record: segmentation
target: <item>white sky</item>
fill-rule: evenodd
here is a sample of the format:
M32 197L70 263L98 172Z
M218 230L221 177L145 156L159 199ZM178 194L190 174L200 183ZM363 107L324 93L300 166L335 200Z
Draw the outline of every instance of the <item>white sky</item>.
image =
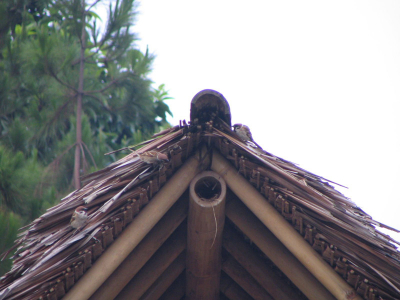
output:
M157 86L163 82L174 100L167 101L174 115L170 122L175 125L182 119L189 120L190 102L194 95L202 89L211 88L223 94L230 104L233 123L242 123L250 126L255 140L266 150L293 162L310 171L349 187L341 191L377 220L400 229L400 198L398 190L400 173L400 1L345 0L341 1L207 1L147 0L140 3L137 23L133 30L142 39L137 43L143 50L148 44L150 52L157 55L151 77ZM399 240L400 235L389 234Z

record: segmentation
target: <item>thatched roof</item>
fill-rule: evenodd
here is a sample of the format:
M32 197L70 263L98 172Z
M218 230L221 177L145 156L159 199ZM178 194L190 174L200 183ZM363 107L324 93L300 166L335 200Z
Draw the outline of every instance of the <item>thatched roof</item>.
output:
M333 187L335 183L307 171L292 163L259 148L250 142L243 142L230 127L230 119L224 119L224 115L207 111L200 121L193 116L189 125L184 121L179 125L158 134L152 139L143 143L138 153L154 150L167 154L171 160L161 168L149 173L149 166L140 160L135 153L130 153L115 163L84 178L84 186L63 198L60 202L22 230L16 243L17 249L13 257L14 261L12 269L0 279L0 299L61 299L115 240L151 200L163 186L197 150L205 146L209 151L216 151L226 158L237 171L261 193L264 197L334 270L365 299L400 299L400 253L396 250L395 241L378 231L376 227L387 227L375 220ZM79 206L88 207L89 221L80 231L74 230L69 224L73 211ZM248 244L256 243L234 226ZM227 282L221 279L221 285Z

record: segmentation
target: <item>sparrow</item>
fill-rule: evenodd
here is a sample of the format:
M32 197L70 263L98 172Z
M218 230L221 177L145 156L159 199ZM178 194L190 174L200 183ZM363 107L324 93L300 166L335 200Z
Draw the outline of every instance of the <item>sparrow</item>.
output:
M243 141L253 141L252 135L249 127L245 125L239 124L234 124L233 127L234 130L237 134L242 140Z
M234 124L233 127L234 130L241 140L245 142L249 141L256 145L259 148L261 148L253 139L250 129L248 126L238 123L239 124Z
M164 164L164 163L169 161L168 156L165 154L152 150L154 151L149 151L142 153L135 152L139 156L140 160L148 164L152 164L153 166L160 165Z
M71 227L75 229L78 229L85 225L87 221L88 217L86 210L88 209L82 206L80 206L76 208L71 218L70 223Z

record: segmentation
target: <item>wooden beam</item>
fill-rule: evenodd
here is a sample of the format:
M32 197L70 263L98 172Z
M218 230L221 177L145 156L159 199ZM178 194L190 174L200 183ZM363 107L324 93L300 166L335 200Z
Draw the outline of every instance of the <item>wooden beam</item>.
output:
M229 200L226 206L226 215L239 229L255 243L258 247L303 293L311 300L336 300L326 289L296 258L256 217L236 196L230 194Z
M183 221L187 217L189 201L189 195L186 191L149 233L121 264L96 292L92 295L91 300L103 300L114 299L131 279L132 279L151 257Z
M189 193L188 234L187 259L186 276L186 299L190 300L201 299L219 299L220 290L219 285L221 269L221 257L222 235L225 219L225 207L226 185L219 175L213 172L208 171L199 174L191 181Z
M222 270L240 286L255 300L273 300L266 290L262 288L250 274L231 256L229 255L222 265Z
M241 236L229 226L225 226L223 237L223 246L246 270L274 299L285 300L293 300L298 298L298 294L294 291L292 287L290 286L274 273L262 258L258 256L252 248L244 241L242 236Z
M117 300L128 299L139 299L157 279L173 262L186 248L186 231L185 224L182 224L171 236L160 248L136 275L124 288L115 299Z
M219 154L217 150L213 150L212 169L223 177L230 188L257 217L289 250L337 299L342 300L356 299L361 300L361 297L357 294L353 288L348 285L346 281L329 266L322 258L303 238L269 203L247 180L238 174L237 170L223 157Z
M227 275L225 274L227 273L222 272L221 276L220 287L221 291L228 299L233 300L253 300L253 298L247 294L245 290L244 290Z
M200 155L199 153L189 158L169 180L124 230L121 234L107 249L97 260L94 264L62 299L67 300L84 300L89 298L117 268L129 254L141 241L178 199L188 187L190 182L195 175L200 172L202 167L208 164L206 162L208 159L207 154Z
M219 300L231 300L227 297L221 292L219 296Z
M186 265L186 258L185 251L178 256L175 260L161 275L152 285L145 293L139 300L158 300L161 296L183 271Z
M182 272L179 276L165 292L160 298L159 300L178 300L185 296L185 283L186 282L185 277L186 277L185 272Z

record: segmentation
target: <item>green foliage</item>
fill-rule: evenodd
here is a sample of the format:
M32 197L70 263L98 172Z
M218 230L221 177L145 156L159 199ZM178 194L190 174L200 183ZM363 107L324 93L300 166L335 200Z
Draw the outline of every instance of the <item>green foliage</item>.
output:
M165 100L169 99L163 85L156 90L151 87L151 82L148 78L154 58L148 50L143 53L134 47L135 35L131 29L136 14L134 2L130 0L121 0L109 5L106 29L100 33L98 27L99 16L92 11L86 11L86 43L81 43L82 20L83 12L82 1L49 0L27 2L20 7L19 22L7 22L9 37L1 51L2 55L0 62L0 105L2 113L0 119L0 130L2 142L12 149L28 155L33 149L37 149L40 161L47 165L58 159L59 155L73 144L73 132L76 128L74 116L79 77L80 46L86 45L85 59L83 109L88 122L90 137L86 142L85 152L89 150L99 166L112 162L113 156L105 158L99 155L103 150L110 151L120 147L123 143L135 143L139 134L141 138L147 138L155 131L167 126L166 115L171 113ZM6 11L12 8L13 1L9 0ZM63 166L63 170L69 175L70 167ZM72 150L62 155L72 155ZM86 153L85 158L91 157ZM64 140L68 136L68 143Z
M37 151L34 150L32 155L26 158L21 151L15 152L11 152L5 147L0 145L0 209L17 213L24 217L26 221L36 217L40 214L44 202L53 203L52 199L47 199L42 193L44 178L43 174L44 168L38 161L37 156Z
M17 215L11 212L7 212L0 210L0 230L2 238L0 240L0 253L4 252L12 245L17 234L18 229L21 227L22 223L21 218ZM6 272L10 269L11 265L11 260L0 261L0 275Z
M0 234L15 237L14 228L26 223L39 215L72 188L74 164L74 150L77 143L76 105L78 94L82 95L83 110L82 115L81 175L105 166L118 158L114 155L104 156L104 153L137 143L149 137L156 131L169 127L166 116L171 113L165 101L171 99L162 84L155 90L149 77L155 57L147 50L143 53L135 47L136 36L132 31L136 13L134 0L120 0L110 3L104 31L99 30L100 17L93 11L92 2L82 5L82 0L5 0L0 3L0 89ZM80 77L81 50L83 46L84 77ZM0 249L11 245L3 240ZM83 82L83 91L79 93L79 82Z

